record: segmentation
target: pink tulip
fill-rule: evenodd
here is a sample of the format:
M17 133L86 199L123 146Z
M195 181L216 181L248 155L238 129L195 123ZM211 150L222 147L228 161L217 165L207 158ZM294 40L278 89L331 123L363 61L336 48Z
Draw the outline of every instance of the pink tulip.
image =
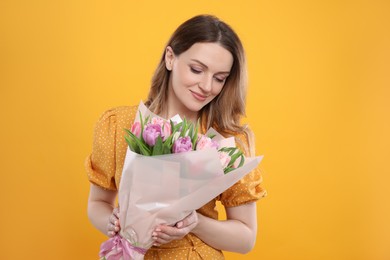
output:
M221 164L224 170L227 167L231 159L231 158L228 153L224 152L219 152L219 157Z
M140 136L141 130L141 126L140 122L136 122L132 125L131 130L131 132L136 136L139 138Z
M196 150L202 150L208 148L213 148L218 149L218 143L210 138L204 135L202 135L198 140L196 146Z
M178 153L190 151L192 150L192 145L191 138L188 136L184 137L179 137L174 143L172 147L172 152L174 153Z
M171 134L171 127L170 122L166 122L168 121L162 119L162 118L157 117L153 117L151 120L151 124L156 124L161 126L162 130L162 138L164 142Z
M151 123L153 124L157 124L161 126L163 126L164 120L162 118L154 117L151 119Z
M162 126L163 140L164 142L171 134L171 124L169 122L165 121L164 121Z
M144 130L143 133L143 138L146 143L150 146L154 146L158 137L158 136L162 136L162 130L160 125L156 124L148 124Z
M231 166L234 168L238 168L239 165L242 159L242 157L238 157L235 161L233 165Z

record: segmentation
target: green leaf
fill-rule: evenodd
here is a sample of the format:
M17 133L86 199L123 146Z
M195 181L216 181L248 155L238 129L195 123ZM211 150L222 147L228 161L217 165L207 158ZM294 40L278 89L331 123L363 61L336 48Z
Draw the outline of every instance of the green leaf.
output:
M228 169L228 167L224 169L224 174L226 174L234 170L234 168L229 167Z
M132 131L128 131L128 132L130 136L136 143L140 150L140 154L150 156L151 154L150 148L143 142L132 133L130 132Z
M207 136L211 139L215 137L217 135L215 134L210 134Z
M243 154L241 155L241 159L240 163L237 168L239 168L243 166L245 160L245 156Z
M183 124L183 122L179 122L181 123L176 124L172 130L172 134L179 131L180 127L181 128Z
M139 148L136 143L132 138L127 135L124 137L130 149L131 150L136 153L139 153L140 152Z
M163 144L167 146L171 145L173 137L173 134L172 134L162 143L165 143Z
M144 124L148 124L151 118L150 119L150 115L149 115L145 118L144 123Z
M192 141L193 136L194 128L193 124L190 124L189 131L189 136L191 139Z
M143 119L141 111L139 111L140 122L141 126L140 137L142 138L143 137L144 125Z
M235 147L223 147L219 149L219 151L228 153L230 155L231 155L230 152L231 153L233 149L233 153L235 148L236 149Z
M199 124L199 120L198 118L197 123L195 129L194 134L192 138L192 142L194 150L195 150L196 143L198 138L198 132Z
M125 139L127 143L132 151L136 152L136 150L139 150L137 145L135 141L130 135L131 131L128 129L124 129L124 131L128 134L124 136Z
M184 137L187 130L188 126L186 118L184 118L183 121L182 127L180 135L182 137Z
M171 120L170 119L171 131L173 133L175 126L173 121Z
M140 122L141 126L145 125L144 124L142 114L140 110L139 112Z
M153 149L152 152L152 156L159 155L161 155L163 152L163 144L161 136L158 136L158 138L156 140L155 146L151 149Z
M170 154L172 153L171 150L172 145L168 145L170 144L166 142L163 144L162 154Z
M239 167L243 166L241 164L243 160L243 154L239 149L235 148L236 153L234 153L231 157L231 159L227 167L233 166L236 160L240 157L242 157L241 159L240 165L242 166L239 166Z

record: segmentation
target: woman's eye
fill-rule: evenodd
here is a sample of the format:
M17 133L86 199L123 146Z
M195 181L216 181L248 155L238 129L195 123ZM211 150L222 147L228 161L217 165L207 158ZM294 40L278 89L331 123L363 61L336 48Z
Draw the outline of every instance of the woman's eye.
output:
M200 74L202 71L198 69L191 67L190 66L190 70L194 73L196 74Z
M221 79L223 78L215 78L217 82L222 83L225 81L225 78Z

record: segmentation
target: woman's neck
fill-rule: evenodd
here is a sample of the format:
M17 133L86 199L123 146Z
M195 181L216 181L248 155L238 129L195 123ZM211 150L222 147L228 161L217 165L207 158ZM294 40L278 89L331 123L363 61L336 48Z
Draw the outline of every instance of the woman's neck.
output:
M186 118L187 121L192 121L195 125L198 119L199 115L198 111L192 111L187 108L174 94L171 87L169 87L169 91L167 99L166 105L161 112L160 115L161 116L167 119L169 119L176 115L179 115L182 119Z

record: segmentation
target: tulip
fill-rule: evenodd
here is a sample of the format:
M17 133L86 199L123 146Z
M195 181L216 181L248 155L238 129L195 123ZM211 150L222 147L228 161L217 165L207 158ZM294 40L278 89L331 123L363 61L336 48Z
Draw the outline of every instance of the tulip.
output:
M229 164L231 159L231 158L228 153L224 152L219 152L219 157L221 164L224 170Z
M143 133L143 138L146 144L147 144L150 146L154 146L158 137L158 136L162 136L162 130L160 125L156 124L148 124L144 130Z
M132 125L131 130L131 132L136 136L139 138L140 136L141 130L141 126L140 122L136 122Z
M208 148L213 148L218 149L218 143L210 138L204 135L202 135L198 140L196 146L196 150L202 150Z
M162 133L163 141L165 141L171 134L171 124L169 122L165 121L164 120L162 127Z
M192 151L192 145L191 138L188 136L184 137L179 137L174 143L172 147L172 152L175 153L179 153L183 152Z

